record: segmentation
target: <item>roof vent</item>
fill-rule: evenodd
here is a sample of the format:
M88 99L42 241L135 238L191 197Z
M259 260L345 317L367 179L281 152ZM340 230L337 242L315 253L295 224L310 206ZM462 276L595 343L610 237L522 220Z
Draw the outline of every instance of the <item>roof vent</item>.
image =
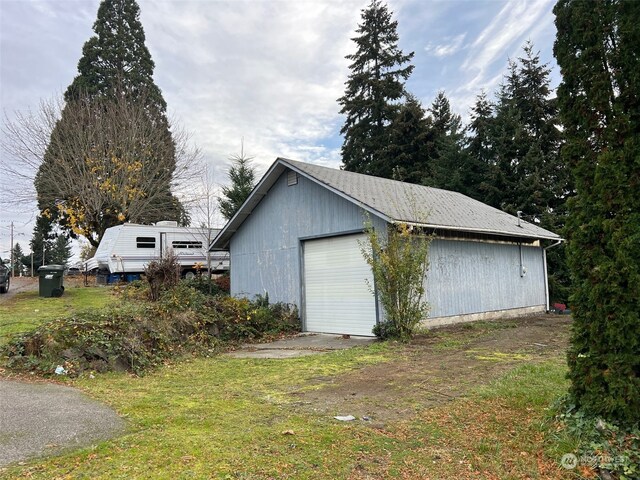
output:
M156 226L171 227L178 227L178 222L176 221L160 221L155 223Z
M289 169L287 176L287 182L288 186L290 186L298 184L298 176L297 172L290 170Z

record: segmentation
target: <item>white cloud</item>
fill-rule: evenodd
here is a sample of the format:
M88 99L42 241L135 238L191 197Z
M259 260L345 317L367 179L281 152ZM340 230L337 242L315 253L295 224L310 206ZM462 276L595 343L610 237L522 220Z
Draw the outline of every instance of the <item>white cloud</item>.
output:
M503 78L509 57L514 58L520 54L522 45L528 39L536 40L542 38L550 44L549 39L553 37L553 16L551 12L554 0L512 0L505 3L503 7L498 13L478 34L472 42L467 46L465 59L459 68L461 79L448 93L453 108L463 115L463 119L468 118L469 110L474 103L477 96L483 90L491 96Z
M486 79L487 73L496 61L504 62L505 52L511 49L513 44L522 40L523 36L533 28L550 8L554 0L512 0L507 3L489 25L482 31L471 45L466 59L460 69L476 74L471 83L481 85Z
M433 43L429 43L425 48L425 51L439 58L447 57L459 52L463 47L463 43L466 36L466 32L461 34L453 37L449 37L445 38L445 43L434 45Z
M362 2L195 2L141 2L148 44L156 61L156 78L171 109L194 134L194 138L212 162L223 165L228 155L238 150L240 138L244 136L246 150L256 155L256 162L265 168L285 149L290 156L339 163L335 150L317 146L325 139L336 134L337 98L342 94L347 73L347 62L343 56L350 51L350 38Z
M336 99L343 94L349 66L344 56L355 49L351 37L369 0L162 0L139 0L147 45L156 64L154 77L163 92L171 116L177 117L210 162L217 182L225 183L229 155L238 152L244 136L245 151L253 156L261 172L279 155L336 167L340 164L338 132L342 121ZM445 89L455 110L465 113L482 87L491 92L502 76L508 55L514 53L529 36L552 36L551 0L528 0L453 2L430 0L390 0L390 8L399 22L400 44L405 51L416 51L415 68L410 84L428 105L433 98L425 98L441 89ZM10 112L37 106L39 100L61 94L74 78L83 43L89 38L100 0L69 0L54 2L47 0L0 0L0 75L2 109ZM8 221L31 217L31 212L7 210L0 206L0 227ZM24 236L30 238L32 225L25 221ZM0 252L4 247L6 237L0 230Z

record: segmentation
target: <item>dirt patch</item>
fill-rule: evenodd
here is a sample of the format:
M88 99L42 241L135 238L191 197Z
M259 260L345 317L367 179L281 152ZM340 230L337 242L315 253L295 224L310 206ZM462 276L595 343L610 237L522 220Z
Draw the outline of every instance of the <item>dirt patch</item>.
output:
M269 358L273 359L292 358L326 353L337 350L348 349L357 346L366 345L378 341L373 337L353 337L346 335L340 335L307 333L303 333L272 342L247 344L235 351L230 352L226 355L236 358Z
M337 377L315 378L300 390L292 393L301 408L309 408L318 413L332 415L353 415L359 418L368 417L375 427L389 421L412 416L426 407L434 406L464 396L473 388L497 378L518 364L539 362L564 357L568 342L571 319L566 316L544 316L461 325L442 328L418 337L408 345L398 345L397 360L369 366Z

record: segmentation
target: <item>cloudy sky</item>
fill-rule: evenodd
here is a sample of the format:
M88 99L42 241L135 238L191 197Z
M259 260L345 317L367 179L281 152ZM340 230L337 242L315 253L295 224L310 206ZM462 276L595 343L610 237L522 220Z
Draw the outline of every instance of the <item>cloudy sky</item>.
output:
M229 155L237 153L244 137L245 152L255 157L255 164L262 174L278 155L334 167L340 166L340 127L343 122L336 99L342 95L349 65L343 57L355 50L351 39L367 0L138 0L148 47L156 64L154 79L163 92L170 115L192 134L192 138L214 170L217 183L224 184ZM456 111L465 117L476 95L483 89L492 94L504 74L508 59L519 57L524 41L530 40L554 69L552 76L555 87L559 76L551 53L555 33L552 11L554 0L388 0L397 22L401 49L415 52L414 71L407 88L428 106L440 89L446 91ZM58 98L74 78L83 43L90 37L100 0L0 0L0 103L8 119L37 106L41 99ZM15 223L15 238L27 251L35 214L31 206L0 203L0 257L8 257L10 221Z

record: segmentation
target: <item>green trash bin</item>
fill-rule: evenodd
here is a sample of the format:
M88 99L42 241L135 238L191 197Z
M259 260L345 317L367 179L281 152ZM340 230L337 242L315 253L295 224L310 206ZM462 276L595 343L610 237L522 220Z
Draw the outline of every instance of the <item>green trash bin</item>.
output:
M38 268L39 280L39 297L61 297L64 291L63 278L65 269L64 265L46 265Z

